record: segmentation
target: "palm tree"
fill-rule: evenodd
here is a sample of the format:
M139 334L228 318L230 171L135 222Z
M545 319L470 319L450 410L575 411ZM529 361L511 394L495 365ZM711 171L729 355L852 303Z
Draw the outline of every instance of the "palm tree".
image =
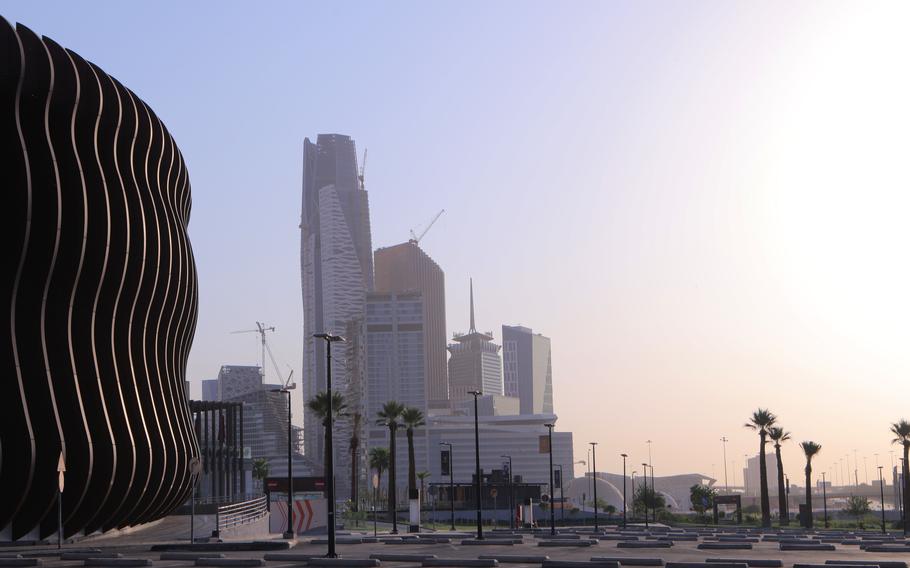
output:
M358 511L359 505L359 460L360 432L362 420L362 414L355 412L352 416L352 432L349 442L349 446L351 461L351 493L352 511Z
M905 512L910 511L910 492L907 491L910 489L910 422L902 418L900 421L891 425L891 432L896 436L891 443L900 443L903 448L902 476L903 482L903 507ZM903 533L905 536L909 533L906 520L903 524Z
M257 458L252 463L252 476L259 481L260 491L262 491L264 481L267 477L269 472L269 462L264 458Z
M812 529L813 523L811 492L812 485L811 481L812 465L811 467L812 458L822 449L821 445L811 441L803 441L800 445L806 457L805 475L806 477L806 506L807 510L806 527Z
M375 447L370 450L368 455L370 468L376 470L378 483L377 484L377 488L381 486L381 480L383 471L387 470L389 466L389 453L387 448Z
M425 480L429 478L431 474L429 471L419 471L416 475L420 482L420 494L422 497L425 493L424 492ZM434 522L434 527L435 525L435 519ZM421 523L422 525L422 518Z
M769 430L775 423L776 417L773 413L766 409L759 408L754 412L745 426L758 432L760 439L760 448L759 452L760 464L760 487L762 526L766 528L771 526L767 473L766 468L765 447Z
M780 525L789 525L789 506L784 479L784 470L782 464L781 449L781 444L790 439L790 433L779 427L776 426L769 428L768 437L774 442L777 464L777 472Z
M327 440L328 436L328 394L324 391L320 391L311 399L307 403L307 408L312 412L321 420L324 430L324 434L326 438L324 445L324 466L328 465L328 453L329 449ZM346 415L346 403L342 394L336 391L332 393L332 407L333 419L342 416ZM326 478L329 477L326 472Z
M412 407L406 407L401 415L401 420L406 429L408 445L408 454L409 464L408 475L409 499L420 498L415 494L417 493L416 480L416 468L414 446L414 430L425 425L425 421L423 413L419 409Z
M392 533L397 535L397 517L396 472L396 443L397 429L399 425L398 421L405 409L403 405L395 401L389 401L384 404L382 409L377 414L378 418L376 422L377 425L388 427L390 432L389 453L389 481L388 485L389 509L393 524Z

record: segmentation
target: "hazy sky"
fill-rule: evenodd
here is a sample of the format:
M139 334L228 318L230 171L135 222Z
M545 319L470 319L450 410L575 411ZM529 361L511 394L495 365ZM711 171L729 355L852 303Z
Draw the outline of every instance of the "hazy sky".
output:
M192 238L201 286L199 324L188 372L198 395L198 380L216 376L220 364L258 362L257 337L227 333L264 321L278 328L270 340L280 364L300 372L302 321L299 262L302 138L324 132L347 133L370 152L366 172L374 248L400 242L443 207L447 211L421 244L446 272L449 332L467 328L468 277L474 277L478 326L500 338L502 323L526 325L552 338L555 400L560 429L575 432L576 459L584 459L587 441L599 441L599 469L619 471L621 451L640 464L652 439L656 474L697 470L724 480L720 436L728 436L728 466L757 451L757 437L741 426L753 408L769 406L795 437L783 456L791 481L802 484L802 460L796 442L809 438L823 444L816 473L857 448L863 480L862 456L890 465L889 422L908 416L910 316L910 222L910 76L907 71L909 5L902 2L355 2L4 2L1 14L74 50L121 80L154 108L181 146L193 186Z

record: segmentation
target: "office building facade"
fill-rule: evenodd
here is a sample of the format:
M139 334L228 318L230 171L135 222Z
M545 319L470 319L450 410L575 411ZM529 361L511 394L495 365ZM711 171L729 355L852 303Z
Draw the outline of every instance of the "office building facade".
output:
M336 134L320 134L315 144L308 139L304 141L301 228L301 272L304 315L304 354L302 368L302 388L304 411L305 455L315 465L321 465L324 458L324 435L321 420L306 409L306 403L326 387L326 347L324 341L314 338L313 334L327 332L344 336L348 342L333 345L333 390L343 394L350 410L362 408L364 360L363 331L366 295L373 287L373 266L368 197L359 182L355 143L350 137ZM335 422L335 439L344 442L336 444L334 459L339 498L347 497L350 473L350 454L345 450L352 433L351 414Z
M475 325L473 286L471 281L470 290L470 328L466 334L456 334L453 338L454 343L449 344L448 349L450 356L448 364L450 397L453 403L470 398L470 391L479 391L486 395L503 395L502 372L502 364L499 352L500 346L494 343L492 333L477 332Z
M418 292L423 299L423 310L425 377L428 409L449 408L449 391L447 370L445 300L445 278L443 270L413 241L379 249L374 252L375 272L375 292L391 294L405 292Z
M505 395L520 398L520 413L525 414L553 413L553 389L550 338L535 333L528 327L502 325L503 380Z

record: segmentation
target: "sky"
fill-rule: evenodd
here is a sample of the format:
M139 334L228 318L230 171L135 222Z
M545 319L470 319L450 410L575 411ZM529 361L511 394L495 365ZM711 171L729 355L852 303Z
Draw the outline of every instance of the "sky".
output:
M557 429L573 431L576 460L586 460L587 441L598 441L598 469L620 472L622 451L636 464L647 460L649 439L656 475L697 471L723 481L725 435L730 484L742 482L743 455L758 452L758 438L742 426L754 409L767 406L793 435L782 456L790 480L802 480L801 439L823 444L814 471L833 471L857 450L860 481L875 476L874 463L891 464L889 425L909 412L910 266L907 261L910 160L910 76L906 72L908 4L879 2L608 1L592 2L39 2L7 0L0 14L70 48L122 81L153 108L175 137L187 164L194 194L190 228L200 282L199 322L187 372L194 392L224 364L257 364L260 353L256 334L230 334L261 321L277 328L269 339L282 373L299 379L302 351L299 233L303 138L331 132L351 135L369 156L366 167L374 248L403 242L444 207L446 211L420 244L445 269L448 332L468 328L468 278L474 279L478 327L501 338L501 324L522 324L551 337Z

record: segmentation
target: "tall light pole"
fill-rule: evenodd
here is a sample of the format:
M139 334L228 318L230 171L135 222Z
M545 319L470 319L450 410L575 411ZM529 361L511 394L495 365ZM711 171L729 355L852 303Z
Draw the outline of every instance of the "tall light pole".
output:
M588 488L587 495L589 496L592 494L591 489L592 478L591 461L591 450L589 447L587 450L587 471L588 469L587 484ZM583 504L582 508L584 511L585 504L583 498Z
M654 473L653 462L649 466L651 473L651 489L653 498L652 499L652 521L656 523L656 505L657 501L656 488Z
M648 476L647 472L648 464L644 462L642 463L643 469L643 483L644 483L642 492L645 522L646 529L649 527L648 522L648 517L647 494L647 480Z
M293 484L292 461L292 435L291 412L291 390L296 386L292 384L280 389L271 389L270 392L287 394L288 399L287 412L287 420L288 424L287 431L287 445L288 475L287 482L288 484L287 495L288 519L287 524L287 528L282 538L289 539L294 538L293 511Z
M467 393L473 395L474 399L475 429L475 449L476 483L476 506L477 540L483 540L482 517L482 473L480 464L479 445L479 428L478 405L478 396L482 395L482 391L470 391Z
M884 500L884 491L883 470L883 466L878 466L880 478L881 516L882 534L887 534L886 527L885 513Z
M827 508L826 485L826 472L822 472L823 482L823 500L824 520L824 524L825 528L829 528Z
M598 508L597 495L596 472L596 448L597 442L588 442L591 446L592 467L593 471L592 481L593 487L594 511L594 531L596 532L599 530L598 525Z
M451 443L445 442L440 442L440 446L447 446L449 451L448 470L450 481L450 488L449 495L451 519L451 530L456 531L455 522L455 511L454 500L455 496L454 489L454 483L453 479L454 470L453 447Z
M314 338L323 339L326 343L326 393L328 401L326 423L326 446L325 481L328 493L327 512L328 538L328 547L327 558L337 558L335 549L336 541L334 468L333 453L333 401L331 377L331 345L335 342L344 342L345 340L342 336L325 333L314 334ZM289 422L290 420L290 394L289 396ZM290 452L289 454L289 470L290 468Z
M729 441L725 436L721 438L723 449L724 468L725 486L725 490L726 494L730 494L727 473L726 443Z
M510 523L510 529L514 529L515 514L515 510L513 486L513 481L514 475L512 469L512 459L511 455L502 455L501 458L508 459L509 491L509 503L510 511L509 515Z
M554 479L552 451L553 451L552 442L552 432L555 425L550 423L544 425L548 430L549 467L550 506L550 523L551 535L555 535L555 512L554 505L555 501L554 488Z
M627 517L627 510L626 481L626 460L628 455L622 452L621 456L623 459L623 528L626 529Z
M564 501L564 472L562 464L558 464L554 467L557 467L560 473L559 479L560 501L561 505L560 509L561 511L560 518L560 522L565 525L565 512Z

